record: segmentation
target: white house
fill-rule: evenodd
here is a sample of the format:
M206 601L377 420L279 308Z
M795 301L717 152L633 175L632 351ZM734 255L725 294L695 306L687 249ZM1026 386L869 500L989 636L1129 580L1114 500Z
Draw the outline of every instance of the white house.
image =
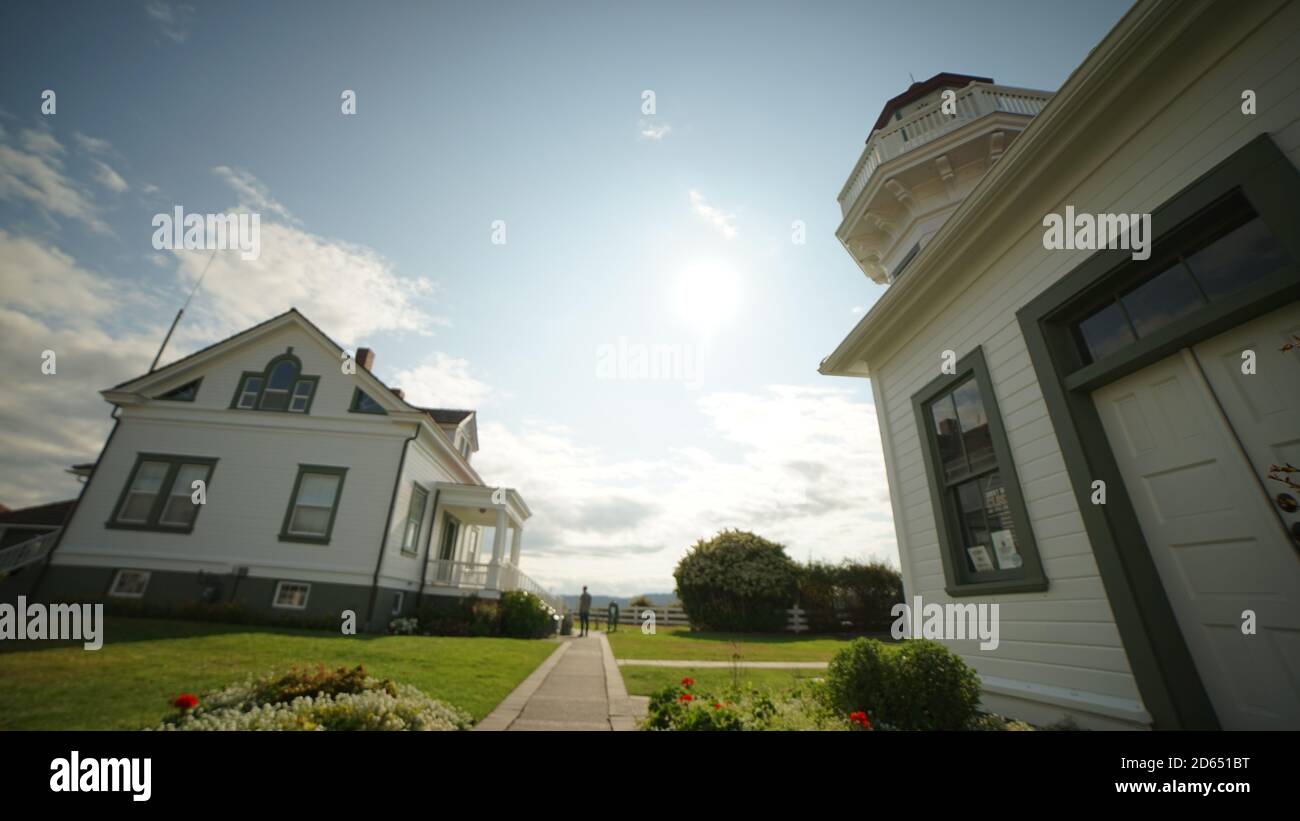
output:
M470 463L478 445L475 412L415 407L373 375L374 352L361 348L354 359L296 310L292 310L176 362L102 392L114 407L115 425L66 527L55 537L9 548L7 598L18 592L50 600L138 600L144 605L164 606L196 601L237 604L246 609L328 622L352 609L361 627L381 630L394 616L413 615L422 600L471 594L493 599L505 590L526 589L558 604L519 569L523 526L532 513L515 489L486 487Z
M1300 3L1139 0L1055 94L1002 87L986 79L947 74L916 85L886 105L840 198L844 220L836 234L863 271L886 290L821 366L821 373L870 378L907 595L939 604L999 604L1000 644L982 651L977 640L944 640L981 674L986 708L1041 723L1069 715L1084 726L1103 728L1300 728L1300 491L1269 477L1271 466L1300 465L1300 348L1300 248ZM1096 247L1100 226L1121 227L1119 247ZM1074 222L1063 248L1047 232L1056 219Z

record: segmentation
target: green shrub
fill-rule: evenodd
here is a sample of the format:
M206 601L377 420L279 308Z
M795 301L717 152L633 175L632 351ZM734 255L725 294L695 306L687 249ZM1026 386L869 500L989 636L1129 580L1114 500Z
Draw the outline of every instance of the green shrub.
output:
M833 658L828 669L826 696L834 707L844 713L864 710L877 726L906 730L949 730L970 728L977 717L980 694L979 678L957 655L938 643L924 640L909 641L896 648L889 648L873 639L857 639Z
M811 561L798 568L798 604L805 612L809 629L814 632L838 632L845 626L841 624L840 611L842 602L841 581L843 567L820 561Z
M693 628L707 630L742 631L778 631L784 629L787 618L785 610L793 604L796 591L797 566L785 553L782 546L745 531L725 530L708 541L699 541L679 562L674 573L679 597Z
M541 638L550 634L554 628L554 620L551 612L537 596L524 591L509 591L502 593L500 601L500 635L513 638Z
M418 613L419 632L425 635L452 636L489 636L498 634L499 606L497 602L480 599L475 595L453 599L442 597L429 597L422 602Z
M846 615L855 628L864 631L887 631L895 618L891 612L894 605L904 601L904 590L900 571L883 562L877 561L862 563L846 561L840 566L837 582L843 601Z

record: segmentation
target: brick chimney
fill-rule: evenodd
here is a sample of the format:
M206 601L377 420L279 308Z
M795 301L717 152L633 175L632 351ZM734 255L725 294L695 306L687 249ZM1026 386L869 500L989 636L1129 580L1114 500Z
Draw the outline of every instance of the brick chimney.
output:
M373 365L375 357L374 351L369 348L363 347L357 349L355 357L356 363L368 371L373 370Z
M400 400L404 400L404 391L399 388L390 388L391 392Z

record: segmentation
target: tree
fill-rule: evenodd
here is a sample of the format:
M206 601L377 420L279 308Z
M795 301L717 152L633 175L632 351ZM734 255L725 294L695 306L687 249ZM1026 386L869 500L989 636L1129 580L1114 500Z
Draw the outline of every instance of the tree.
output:
M792 605L796 592L797 566L786 554L783 547L747 531L724 530L709 540L697 542L679 562L674 573L678 595L693 627L700 629L743 631L774 631L784 629L787 618L786 609Z

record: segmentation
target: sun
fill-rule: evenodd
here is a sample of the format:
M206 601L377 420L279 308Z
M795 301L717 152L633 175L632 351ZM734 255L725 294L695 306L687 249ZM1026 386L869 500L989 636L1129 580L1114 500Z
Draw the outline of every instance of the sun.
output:
M679 317L703 334L707 335L717 330L735 316L741 303L741 285L739 276L731 265L719 259L697 259L684 266L676 278L672 294L675 311Z

